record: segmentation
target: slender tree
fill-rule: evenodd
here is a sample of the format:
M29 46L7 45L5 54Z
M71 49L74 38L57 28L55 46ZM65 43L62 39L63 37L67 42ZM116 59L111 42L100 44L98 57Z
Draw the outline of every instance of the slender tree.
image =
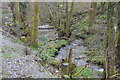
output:
M115 74L115 63L114 65L115 61L115 53L114 55L115 51L115 36L114 23L114 19L113 21L114 17L113 19L114 15L113 16L114 12L114 3L109 2L108 5L108 11L107 26L107 41L106 56L106 66L105 71L106 69L105 73L106 71L106 78L110 78L111 76Z
M100 13L103 14L105 10L105 2L100 2Z
M117 10L118 14L118 22L117 35L117 40L116 53L116 74L119 74L120 76L120 2L118 2L117 7L118 12Z
M68 10L66 10L66 14L68 13L68 15L67 15L67 19L66 19L66 37L68 37L69 38L70 37L71 31L70 31L71 21L72 21L73 11L74 10L74 1L71 2L70 11L68 12ZM68 7L67 3L66 3L66 7ZM67 9L67 8L66 9Z
M38 44L38 32L39 18L39 3L38 2L34 2L34 14L33 19L32 32L32 37L31 35L32 43L31 43L35 48Z
M88 20L89 24L88 32L92 32L93 28L93 25L95 20L96 14L96 10L97 2L91 2L91 7L89 11L89 22Z

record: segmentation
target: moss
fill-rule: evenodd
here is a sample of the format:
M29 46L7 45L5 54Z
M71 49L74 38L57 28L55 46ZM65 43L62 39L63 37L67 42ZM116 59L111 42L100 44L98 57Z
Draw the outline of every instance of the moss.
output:
M40 57L45 61L49 63L53 64L53 61L56 61L54 57L58 54L58 51L61 46L69 44L68 43L68 41L66 40L53 40L55 41L44 42L44 43L40 45L42 46L38 49L39 51L40 52L36 55Z
M91 70L87 68L85 68L78 76L86 78L93 78L94 76ZM78 72L83 68L76 68L74 71L77 73Z
M4 46L6 47L2 47L2 52L5 53L5 50L9 50L10 52L10 50L15 52L18 51L14 48L10 46Z
M96 35L88 35L85 41L85 43L89 44L94 42L95 39L99 37Z
M48 35L41 35L39 38L43 41L48 41L50 39L46 36Z
M100 14L99 18L107 19L108 15L106 13L101 15Z
M2 78L7 78L10 74L4 71L2 73Z
M77 22L71 26L72 34L75 36L79 36L77 38L81 37L85 38L89 35L87 33L88 25L89 25L87 21L85 20L87 19L84 20L80 22L81 21Z
M94 63L99 64L103 64L105 60L105 56L100 50L92 49L91 51L85 52L86 55L90 57L90 59L89 60Z
M9 14L11 12L9 11L4 9L2 12L4 14Z
M96 71L94 72L100 76L103 76L104 74L104 73L100 71Z
M1 55L3 56L1 57L8 58L13 58L20 57L18 55L14 54L5 53Z
M93 56L91 61L94 63L103 64L105 59L103 56Z

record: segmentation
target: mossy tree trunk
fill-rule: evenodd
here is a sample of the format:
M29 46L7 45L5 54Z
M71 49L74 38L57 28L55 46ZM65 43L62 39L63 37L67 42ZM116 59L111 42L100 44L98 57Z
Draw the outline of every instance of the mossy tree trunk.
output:
M114 14L113 16L114 12L114 3L109 2L108 5L108 11L107 26L107 44L106 48L107 46L106 51L106 66L105 71L106 69L105 73L106 71L106 78L110 78L111 76L115 74L115 63L114 65L115 61L115 53L114 55L115 51L115 38L114 23L114 19L113 21Z
M60 6L60 2L58 2L58 14L57 19L58 17L57 22L58 22L57 26L60 27L61 27L61 19Z
M71 2L70 11L68 13L67 11L65 12L69 14L67 16L66 23L66 36L68 39L71 35L71 33L70 28L72 19L74 7L74 1ZM67 7L67 6L66 5L66 7Z
M39 18L39 3L38 2L34 2L34 14L33 19L32 32L31 41L32 39L31 45L35 47L39 46L38 45L38 32Z
M13 15L13 19L14 23L18 23L21 22L20 15L19 2L11 2L10 5Z
M28 12L29 3L27 2L20 2L20 9L21 21L21 25L22 35L20 36L25 36L27 38L29 34L30 36L29 28L28 27L29 23L28 18L28 14L29 10Z

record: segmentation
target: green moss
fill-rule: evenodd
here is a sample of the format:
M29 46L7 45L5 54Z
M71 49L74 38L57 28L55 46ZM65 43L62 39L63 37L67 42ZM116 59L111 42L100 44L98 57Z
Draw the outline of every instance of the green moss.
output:
M84 37L85 38L89 35L87 34L86 34L88 27L89 24L88 23L86 19L84 20L80 22L81 21L77 22L71 26L72 34L79 37Z
M85 39L85 43L89 44L94 42L95 39L99 37L96 35L88 35L86 41Z
M94 76L91 70L87 68L86 68L77 76L80 76L86 78L93 78ZM82 69L80 68L76 68L75 71L76 73L80 71Z
M14 58L19 57L19 56L15 54L4 53L3 52L2 57L7 58Z
M47 36L48 35L41 35L40 38L42 41L48 41L49 40Z
M108 15L107 17L107 14L103 14L98 17L100 18L107 19Z
M96 71L94 72L100 76L103 76L104 74L104 73L100 71Z
M55 57L54 59L55 55L59 54L58 53L58 50L61 46L69 44L68 43L68 41L66 40L53 40L55 41L51 41L42 43L40 48L39 49L39 53L36 55L42 58L44 60L50 63L53 61L55 61Z
M78 75L78 76L86 78L93 78L94 77L93 73L90 69L86 68ZM78 72L82 69L80 68L76 68L74 71L77 73Z
M90 61L94 63L99 63L97 64L101 63L100 64L104 63L105 59L105 55L100 51L95 49L92 50L84 53L87 55L91 57L90 60Z
M4 71L3 70L2 75L3 73L2 78L7 78L10 74Z
M95 63L103 63L105 59L104 57L99 55L100 56L96 55L98 56L93 56L91 61Z
M6 47L2 47L2 52L5 53L5 50L12 51L16 52L17 50L14 48L10 46L4 46Z
M3 14L7 14L11 12L9 11L4 9L2 12Z

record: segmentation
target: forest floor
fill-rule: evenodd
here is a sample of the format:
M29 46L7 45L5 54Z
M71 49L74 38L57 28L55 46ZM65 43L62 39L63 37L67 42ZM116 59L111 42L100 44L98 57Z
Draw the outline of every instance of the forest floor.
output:
M35 56L36 54L37 53L33 50L29 48L29 50L28 54L26 56L25 49L28 49L28 47L25 46L19 42L18 41L17 39L8 33L7 36L5 32L4 34L4 31L2 36L0 36L0 38L2 42L0 44L0 48L2 52L1 55L2 53L2 74L1 73L0 76L1 74L3 79L4 78L26 78L24 77L29 78L27 77L36 78L55 78L56 76L51 74L49 71L47 71L40 63L36 62L41 60L40 58Z

